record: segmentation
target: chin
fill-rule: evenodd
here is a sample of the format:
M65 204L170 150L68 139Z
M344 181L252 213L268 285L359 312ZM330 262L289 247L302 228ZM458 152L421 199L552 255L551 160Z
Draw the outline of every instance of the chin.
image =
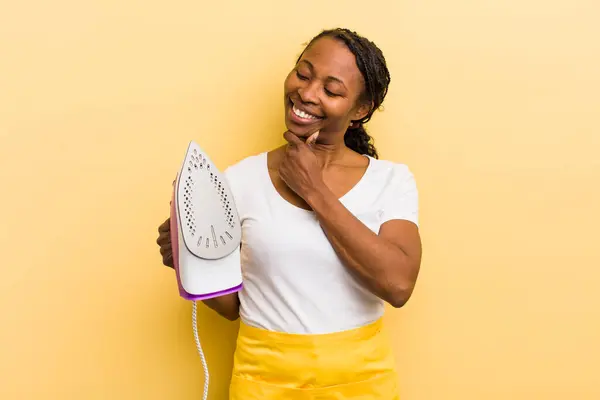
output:
M289 131L298 137L303 139L307 139L313 132L314 134L314 130L309 130L305 128L296 126L297 125L291 124L286 124L286 127L288 131Z
M299 127L292 123L290 124L287 120L286 122L286 128L288 131L301 138L308 138L308 137L311 133L312 132L306 129L307 128Z

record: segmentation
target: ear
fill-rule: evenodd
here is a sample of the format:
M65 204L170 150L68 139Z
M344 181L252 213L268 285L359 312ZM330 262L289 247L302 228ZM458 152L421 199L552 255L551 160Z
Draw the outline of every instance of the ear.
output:
M361 102L363 103L359 104L355 112L354 113L354 117L351 119L354 121L360 120L369 114L369 112L373 106L373 102Z

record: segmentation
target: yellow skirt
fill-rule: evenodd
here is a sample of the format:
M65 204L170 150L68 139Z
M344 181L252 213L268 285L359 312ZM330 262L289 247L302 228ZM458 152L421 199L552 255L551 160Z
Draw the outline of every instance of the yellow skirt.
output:
M382 330L382 319L373 323L356 329L328 334L304 335L281 333L255 328L241 323L237 343L229 399L234 400L399 400L397 378L394 359L388 339Z

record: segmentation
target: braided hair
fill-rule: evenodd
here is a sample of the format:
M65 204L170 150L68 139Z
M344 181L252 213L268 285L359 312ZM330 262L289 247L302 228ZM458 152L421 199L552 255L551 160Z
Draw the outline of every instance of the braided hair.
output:
M326 36L341 40L355 56L357 65L365 81L365 89L360 99L372 105L367 115L361 119L356 121L347 129L344 138L346 146L360 154L365 154L378 159L378 153L372 142L372 138L366 131L363 125L370 120L375 110L379 109L387 93L391 78L382 51L372 42L353 31L343 28L336 28L322 31L309 42L305 49L318 39ZM299 61L302 55L296 60Z

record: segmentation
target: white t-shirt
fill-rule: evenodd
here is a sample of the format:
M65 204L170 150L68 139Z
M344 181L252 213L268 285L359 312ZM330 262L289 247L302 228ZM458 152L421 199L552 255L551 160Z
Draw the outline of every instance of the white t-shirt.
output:
M349 272L338 257L325 235L314 213L292 205L280 196L270 178L267 165L267 152L244 159L226 169L224 173L233 195L242 225L242 256L243 288L239 293L240 305L240 318L249 325L273 331L303 334L312 334L336 332L363 326L380 318L384 311L384 302L366 289ZM404 219L418 224L418 193L413 175L406 165L369 157L370 163L359 183L339 200L348 210L377 234L383 222L393 219Z

